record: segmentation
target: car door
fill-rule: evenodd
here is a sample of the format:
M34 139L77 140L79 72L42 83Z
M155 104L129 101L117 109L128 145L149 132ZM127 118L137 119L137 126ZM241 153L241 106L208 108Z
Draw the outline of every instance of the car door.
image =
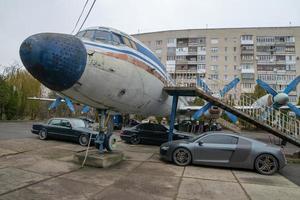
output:
M60 136L61 134L62 139L69 140L73 140L77 138L76 133L76 131L72 129L72 127L70 121L65 119L62 119L60 124L59 131Z
M158 124L153 124L153 142L155 142L155 144L161 144L168 141L168 129L162 125Z
M47 127L47 135L53 138L59 138L59 127L61 123L61 119L53 119L49 121Z
M150 123L146 123L148 124L143 124L139 125L140 129L139 131L140 135L140 137L144 142L149 143L156 143L154 142L158 139L154 138L157 136L155 135L154 134L154 124Z
M237 147L238 138L230 135L216 134L210 134L200 138L196 143L195 141L194 154L194 162L197 163L201 164L220 165L229 164L231 158Z

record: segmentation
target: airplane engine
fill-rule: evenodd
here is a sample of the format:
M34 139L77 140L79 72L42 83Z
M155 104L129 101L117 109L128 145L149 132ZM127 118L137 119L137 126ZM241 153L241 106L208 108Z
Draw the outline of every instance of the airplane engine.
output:
M259 106L257 107L266 106L271 106L273 103L272 95L268 94L265 95L260 98L255 102L254 101L253 106Z

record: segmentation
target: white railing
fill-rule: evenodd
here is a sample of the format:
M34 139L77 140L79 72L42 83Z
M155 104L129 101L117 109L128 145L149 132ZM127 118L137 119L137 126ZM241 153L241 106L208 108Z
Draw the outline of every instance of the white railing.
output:
M272 106L260 105L258 106L254 104L256 100L244 94L242 94L239 101L238 102L237 108L243 112L247 114L253 118L270 126L280 131L281 133L286 134L290 136L295 137L300 139L299 134L300 136L300 122L296 117L290 116L283 112L279 110L274 109Z
M245 94L241 94L238 100L235 99L229 102L229 100L224 98L220 100L228 105L232 106L237 109L241 111L251 117L251 118L261 122L277 130L282 134L285 134L296 139L300 140L300 120L293 116L290 116L280 110L275 109L271 106L263 105L255 105L256 99L250 97ZM167 86L187 87L189 86L182 81L184 80L178 80L168 84ZM198 88L202 90L207 92L207 89L201 85L198 86ZM218 85L219 81L211 81ZM217 92L215 89L213 93ZM210 93L211 94L215 96L214 94ZM222 88L217 88L220 89Z

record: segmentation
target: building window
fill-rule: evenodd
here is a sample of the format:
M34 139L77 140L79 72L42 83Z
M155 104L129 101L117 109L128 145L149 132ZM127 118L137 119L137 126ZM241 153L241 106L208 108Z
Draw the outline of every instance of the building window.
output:
M169 61L170 60L175 60L175 56L167 56L167 60Z
M198 61L205 61L205 55L199 55L198 57Z
M228 69L228 66L226 64L224 67L224 68L225 73Z
M156 40L156 46L161 46L162 44L162 40Z
M237 61L237 57L235 55L234 57L234 61Z
M218 69L218 65L211 65L211 70L213 71L217 71Z
M210 77L211 80L218 80L218 74L211 74Z
M218 47L212 47L211 50L212 53L217 53L218 51Z
M211 38L211 44L218 44L218 39L217 38L213 38L212 40Z
M241 38L243 40L252 40L252 37L254 36L250 35L242 35Z
M224 49L226 53L228 48L228 47L225 47Z
M211 56L211 60L213 61L217 61L218 60L218 56Z
M234 65L234 70L237 70L237 65Z
M224 80L228 80L228 75L226 73L224 76Z
M162 53L162 49L156 49L155 52L157 54L161 54Z
M243 82L242 87L246 89L251 89L252 88L252 84L250 83L244 83Z
M233 47L233 51L236 52L236 47Z
M227 56L223 57L225 58L225 61L227 61Z

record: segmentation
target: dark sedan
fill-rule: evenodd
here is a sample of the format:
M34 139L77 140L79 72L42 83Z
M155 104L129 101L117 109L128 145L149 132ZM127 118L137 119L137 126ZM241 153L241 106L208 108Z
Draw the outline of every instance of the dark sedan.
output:
M209 133L202 134L192 139L175 141L162 144L160 148L160 154L163 159L174 162L178 165L183 166L190 164L189 163L215 166L230 167L238 168L255 169L261 174L270 175L282 168L286 165L286 160L281 148L263 143L259 141L233 134L216 132L207 132Z
M33 124L31 132L34 134L38 134L40 139L44 140L48 138L64 140L77 142L81 145L84 146L88 145L89 139L91 135L93 141L94 139L98 133L89 129L86 127L86 123L81 119L73 118L53 118L49 120L48 121L48 122L44 124Z
M150 123L143 123L136 126L130 128L124 129L123 130L120 136L123 141L133 144L137 144L141 143L150 144L160 145L163 143L168 141L168 135L169 131L168 128L163 125ZM184 139L188 139L192 137L191 135L180 132L174 130L173 140Z

